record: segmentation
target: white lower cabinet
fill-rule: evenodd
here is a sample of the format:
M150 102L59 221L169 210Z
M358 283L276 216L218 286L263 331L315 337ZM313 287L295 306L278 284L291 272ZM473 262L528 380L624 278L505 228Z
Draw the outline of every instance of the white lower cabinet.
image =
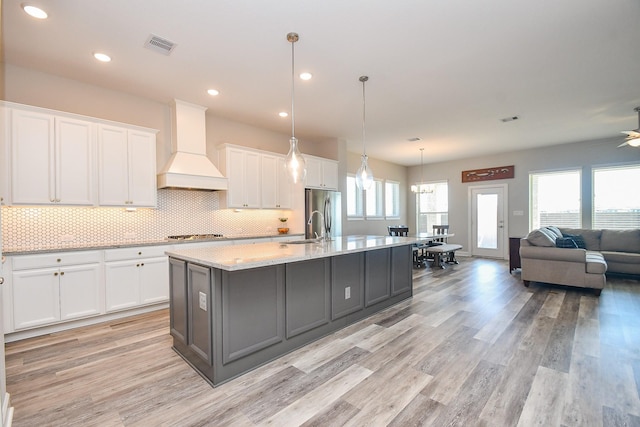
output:
M26 256L14 258L12 281L13 307L13 326L15 330L25 329L75 319L96 315L103 313L100 260L100 252L83 252L81 256L74 256L74 252L53 254ZM32 268L36 264L40 268Z
M154 246L150 247L129 248L105 250L105 278L106 300L106 312L112 312L132 308L144 305L169 301L169 276L168 257L163 253L170 247L166 246Z

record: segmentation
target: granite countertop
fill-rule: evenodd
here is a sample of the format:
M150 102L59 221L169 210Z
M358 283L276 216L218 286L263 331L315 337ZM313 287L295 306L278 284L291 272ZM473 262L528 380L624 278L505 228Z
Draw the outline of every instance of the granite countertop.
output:
M280 234L266 235L233 235L206 239L188 240L174 240L166 239L137 241L133 240L119 241L108 243L88 243L84 244L72 243L62 243L55 245L45 247L29 248L3 248L2 253L7 256L50 253L55 252L61 252L78 251L112 249L132 247L154 246L167 245L178 245L191 243L218 242L233 242L250 239L263 238L285 237L289 236L292 240L297 237L304 236L303 234L294 234L285 235Z
M282 242L270 242L250 244L237 244L232 246L204 247L188 249L182 249L176 248L166 252L169 256L198 264L229 271L241 270L319 258L328 257L350 253L361 252L389 247L409 245L417 242L419 238L407 237L377 236L362 235L358 236L347 236L337 237L331 241L320 243L297 244Z

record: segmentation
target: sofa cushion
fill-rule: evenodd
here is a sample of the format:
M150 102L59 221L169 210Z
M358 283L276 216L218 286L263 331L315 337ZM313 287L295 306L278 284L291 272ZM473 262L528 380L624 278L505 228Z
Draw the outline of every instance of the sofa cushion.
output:
M604 229L602 231L600 247L601 251L614 251L621 252L640 253L640 229L620 230L614 230Z
M535 229L528 234L526 238L532 245L536 246L551 247L555 247L555 242L556 236L547 230L545 229Z
M587 250L596 251L600 251L600 238L603 230L580 229L562 228L561 231L566 234L580 235L583 237L585 244Z
M591 251L587 251L586 256L586 272L593 274L604 274L607 270L607 266L606 262L603 257L601 253Z
M617 263L634 264L640 266L640 253L615 252L603 251L601 253L607 262Z

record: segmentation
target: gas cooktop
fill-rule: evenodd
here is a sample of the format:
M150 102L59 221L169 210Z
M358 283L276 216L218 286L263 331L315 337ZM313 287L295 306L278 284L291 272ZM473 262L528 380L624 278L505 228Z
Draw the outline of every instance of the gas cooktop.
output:
M192 234L190 235L180 235L168 236L167 239L170 240L197 240L208 239L217 238L221 238L224 236L221 234Z

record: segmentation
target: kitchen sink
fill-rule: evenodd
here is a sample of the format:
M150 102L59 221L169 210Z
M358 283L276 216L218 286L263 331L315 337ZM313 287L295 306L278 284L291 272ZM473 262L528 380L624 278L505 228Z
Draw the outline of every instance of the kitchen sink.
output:
M307 244L322 243L322 241L318 239L305 239L301 240L294 240L281 242L284 244Z

